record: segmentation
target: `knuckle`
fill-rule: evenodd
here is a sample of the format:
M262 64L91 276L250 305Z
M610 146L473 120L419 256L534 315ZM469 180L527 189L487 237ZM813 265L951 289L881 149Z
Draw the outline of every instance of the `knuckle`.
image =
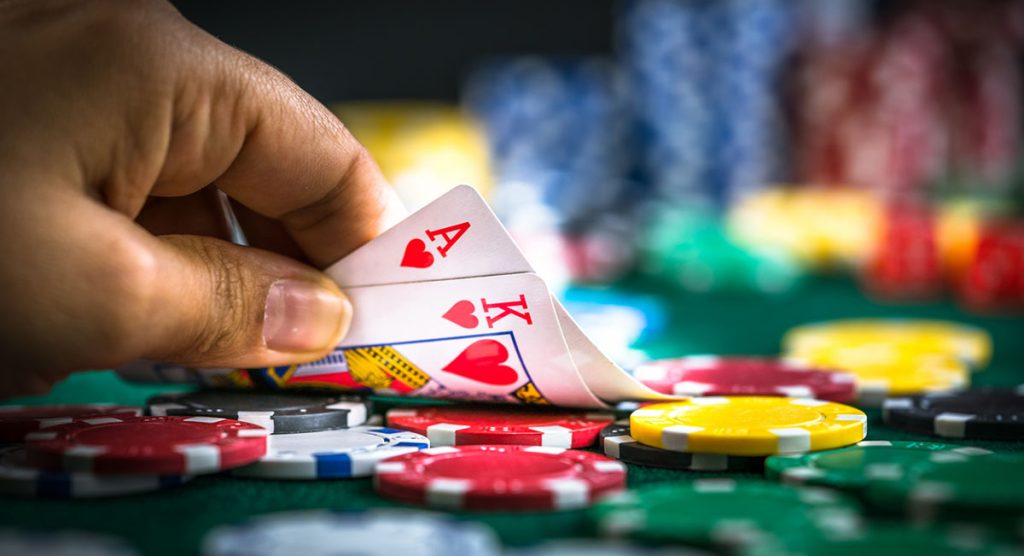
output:
M153 53L166 42L162 37L171 31L169 15L162 2L156 2L151 0L137 1L111 0L100 0L91 4L89 9L83 11L81 15L83 20L79 30L93 46L105 53L121 53L142 58Z

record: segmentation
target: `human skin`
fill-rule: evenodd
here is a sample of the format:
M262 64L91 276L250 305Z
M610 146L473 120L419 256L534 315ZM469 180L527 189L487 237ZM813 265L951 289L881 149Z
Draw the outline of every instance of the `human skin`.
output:
M0 257L5 262L0 269L0 396L41 393L74 370L116 367L141 357L198 366L266 366L308 361L327 353L347 331L352 307L338 288L320 270L380 233L400 209L373 160L336 117L277 70L221 42L185 20L172 6L160 0L0 0ZM211 183L234 199L252 246L246 248L224 241Z

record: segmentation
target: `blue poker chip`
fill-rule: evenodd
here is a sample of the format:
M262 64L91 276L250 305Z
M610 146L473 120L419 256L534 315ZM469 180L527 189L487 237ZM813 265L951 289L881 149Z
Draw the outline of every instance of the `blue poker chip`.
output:
M45 471L31 467L26 463L25 450L19 446L0 447L0 493L7 495L44 498L91 498L127 495L172 488L190 480L191 476L131 474L125 475L99 475L87 472Z
M273 435L269 436L267 454L258 462L233 470L233 475L256 478L306 480L361 477L371 476L376 463L384 459L398 455L429 448L428 437L402 430L383 427L361 426L349 428L297 434Z
M203 556L263 556L291 554L306 556L357 554L364 556L445 556L451 554L462 556L498 556L501 550L493 532L483 524L457 521L441 514L404 510L381 510L362 512L333 512L320 510L263 515L243 525L220 527L210 532L203 541L202 552Z

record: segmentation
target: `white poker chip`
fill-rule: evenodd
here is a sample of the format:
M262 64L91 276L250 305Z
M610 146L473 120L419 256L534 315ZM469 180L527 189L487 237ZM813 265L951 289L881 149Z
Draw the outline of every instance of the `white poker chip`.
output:
M20 446L0 447L0 494L27 497L54 498L89 498L126 495L154 491L173 487L191 480L192 476L131 474L113 475L101 475L80 471L45 471L29 466L26 462L26 451Z
M493 532L482 524L456 521L441 514L400 510L380 510L365 512L306 511L264 515L246 524L216 528L203 540L202 551L203 556L336 556L343 554L366 556L499 556L500 549Z
M301 480L360 477L371 476L377 462L391 457L428 448L429 440L424 436L411 432L383 427L362 426L353 428L304 433L269 436L267 454L257 462L233 471L234 475L246 477Z
M139 553L124 541L116 538L87 532L73 531L24 531L4 529L0 531L0 554L6 555L47 556L134 556Z

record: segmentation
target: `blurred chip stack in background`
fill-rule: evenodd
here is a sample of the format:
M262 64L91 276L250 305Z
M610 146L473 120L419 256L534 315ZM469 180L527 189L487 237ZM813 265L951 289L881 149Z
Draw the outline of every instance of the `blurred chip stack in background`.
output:
M883 303L917 303L954 295L971 311L1000 313L1024 308L1024 254L1022 129L1024 10L1021 2L999 1L969 4L951 1L829 2L770 0L624 0L616 4L614 48L610 56L481 56L465 73L461 106L417 103L337 105L337 112L374 154L411 209L461 181L478 186L556 292L573 283L609 283L628 275L646 276L683 292L793 294L812 275L853 275L865 292Z
M625 197L629 162L627 118L623 81L616 66L606 59L524 59L484 61L472 74L465 88L465 103L481 121L488 134L495 171L496 193L493 200L496 212L542 272L554 278L554 284L563 284L570 278L601 282L618 276L629 265L633 242L620 209Z

